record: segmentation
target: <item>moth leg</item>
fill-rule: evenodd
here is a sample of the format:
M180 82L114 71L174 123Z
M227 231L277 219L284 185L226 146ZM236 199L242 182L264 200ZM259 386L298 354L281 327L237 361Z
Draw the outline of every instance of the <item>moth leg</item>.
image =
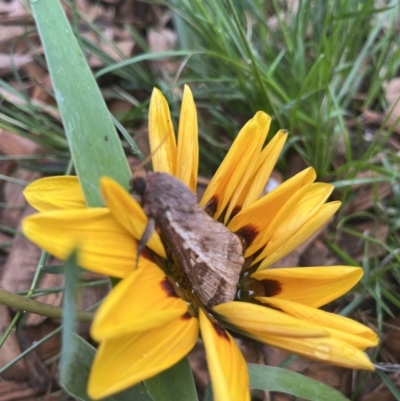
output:
M147 225L143 233L138 245L137 255L136 262L136 269L138 266L139 258L141 254L144 250L146 246L146 245L154 231L155 227L155 221L153 218L149 218L148 221Z

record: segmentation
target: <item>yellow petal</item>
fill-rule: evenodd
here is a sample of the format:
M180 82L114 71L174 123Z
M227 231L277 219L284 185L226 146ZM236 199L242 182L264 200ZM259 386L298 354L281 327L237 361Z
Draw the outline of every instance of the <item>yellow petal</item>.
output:
M165 98L159 90L155 88L153 91L150 102L149 113L149 139L152 158L152 162L154 171L168 173L172 175L175 171L176 155L176 140L173 126L168 104Z
M357 369L374 370L374 367L365 353L355 347L344 342L336 338L329 337L317 338L293 338L249 333L248 335L256 340L308 358L313 360L322 361L331 364L344 367Z
M244 188L235 208L236 209L244 209L254 203L260 196L267 183L271 173L282 150L287 138L287 132L280 130L271 140L268 144L262 151L258 159L251 178L248 181L245 188Z
M28 185L23 192L25 197L30 205L41 212L63 209L72 209L87 208L86 203L78 178L74 176L60 176L56 177L48 177L37 180Z
M378 345L378 338L376 334L366 326L351 319L342 316L317 309L309 306L303 305L290 301L281 299L262 297L256 297L256 299L274 308L276 308L292 316L320 325L326 329L332 336L363 350L370 347Z
M135 269L137 250L137 243L134 239L113 217L108 209L102 208L92 208L88 209L61 211L54 211L30 216L23 220L22 227L23 232L27 238L51 254L61 259L66 259L74 248L79 248L78 257L78 264L87 269L98 273L121 278L126 276ZM144 258L140 257L139 265Z
M261 111L242 128L232 145L228 153L210 182L206 190L200 203L201 206L206 206L209 201L212 205L212 209L215 209L214 218L218 218L222 213L243 176L247 170L249 164L255 159L257 159L266 136L267 132L260 124L258 115Z
M309 220L295 232L291 226L290 218L276 230L270 241L254 262L255 263L260 260L262 260L258 270L264 269L282 258L303 243L327 223L339 208L342 203L337 201L322 205L314 215L309 215ZM296 212L302 213L301 209Z
M258 136L264 140L260 145L259 152L253 158L248 161L247 167L238 184L231 196L229 201L225 212L224 223L226 225L230 218L234 210L236 215L238 208L242 205L239 205L239 200L242 196L243 193L246 188L248 182L253 173L255 167L259 158L262 145L268 133L271 121L271 117L263 112L260 112L255 115L254 120L258 121L258 130L260 130L260 133L256 133L252 135Z
M180 317L163 326L139 333L126 335L101 342L93 364L91 370L88 386L89 396L94 399L99 399L126 389L142 381L154 376L175 364L181 359L193 348L198 336L198 319L186 316Z
M102 303L96 314L91 329L92 336L97 342L135 332L144 331L167 324L170 321L183 315L187 310L187 303L177 296L173 287L161 269L156 265L149 261L130 274L117 285Z
M277 240L283 242L283 238L278 238L277 232L281 231L287 236L285 240L302 227L303 227L325 202L333 190L333 186L325 183L314 183L306 189L296 203L292 202L289 208L289 204L281 211L280 216L273 220L271 224L272 227L268 227L269 231L273 232L273 234L268 241L268 246L273 248L273 243Z
M379 342L378 336L371 330L367 328L365 330L365 337L360 335L348 332L343 329L339 329L327 328L327 330L333 338L337 338L349 344L354 346L362 351L367 348L376 346ZM351 321L351 319L347 319Z
M269 241L280 222L287 214L298 202L316 177L315 171L310 167L286 181L270 193L268 194L237 214L228 225L229 229L243 237L247 244L245 255L246 258L251 255L265 245Z
M147 225L148 219L141 206L125 189L112 179L107 177L102 177L100 181L101 190L104 201L114 217L134 238L140 241ZM166 255L164 247L157 232L155 230L146 245L160 256L166 259Z
M175 177L184 183L194 192L196 192L197 181L199 152L198 147L198 128L196 107L194 103L192 93L189 86L185 85L184 89L180 114L178 135L177 156L176 170L174 173Z
M312 267L267 269L258 271L251 275L251 277L261 282L264 286L268 296L280 299L285 299L317 308L326 304L348 292L363 276L363 270L357 267L341 266L331 266L327 267ZM268 292L269 287L273 293Z
M211 382L215 401L250 401L249 384L249 380L247 366L243 356L233 338L217 324L213 325L204 312L200 308L200 328L206 351L207 362L211 377Z
M223 321L227 323L234 328L234 330L242 333L257 332L263 332L272 335L294 337L317 337L326 336L327 334L323 327L289 316L284 313L264 306L243 302L228 302L214 306L213 311L217 313Z

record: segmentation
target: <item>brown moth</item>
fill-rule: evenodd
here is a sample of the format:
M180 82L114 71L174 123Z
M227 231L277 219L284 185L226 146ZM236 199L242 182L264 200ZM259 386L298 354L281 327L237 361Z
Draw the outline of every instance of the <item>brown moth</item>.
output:
M209 308L224 302L232 301L235 297L238 280L244 261L242 243L238 236L231 232L221 223L216 221L205 212L197 203L195 195L187 186L174 177L166 173L149 172L143 176L133 178L131 183L134 192L140 195L143 209L148 217L149 221L141 242L147 242L156 225L164 241L168 244L178 259L191 284L193 290L203 305Z

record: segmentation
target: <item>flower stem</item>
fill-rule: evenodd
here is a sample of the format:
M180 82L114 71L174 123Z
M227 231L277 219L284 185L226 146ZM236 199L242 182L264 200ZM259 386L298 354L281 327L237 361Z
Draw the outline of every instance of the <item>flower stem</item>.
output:
M62 318L62 308L51 305L9 292L3 289L0 289L0 304L1 304L23 311L37 314L53 318ZM92 322L94 314L91 312L81 311L77 311L77 317L78 321L85 322Z

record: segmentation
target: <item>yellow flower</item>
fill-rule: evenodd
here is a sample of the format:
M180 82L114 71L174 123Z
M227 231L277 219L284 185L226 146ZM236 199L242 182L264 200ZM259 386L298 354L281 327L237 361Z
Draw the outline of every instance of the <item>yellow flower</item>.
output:
M100 184L105 206L100 208L87 208L77 177L60 177L40 179L26 188L25 197L40 213L24 219L23 231L33 242L59 258L66 258L74 247L79 247L78 263L83 267L96 272L123 279L110 293L97 312L91 331L93 338L100 343L92 369L88 389L90 396L96 399L118 392L155 375L176 363L192 349L200 332L205 346L215 400L249 400L249 382L246 363L228 329L258 340L307 357L341 366L372 370L373 366L363 350L377 344L377 336L371 329L350 319L322 311L318 308L347 292L363 275L361 268L343 266L265 269L287 254L312 235L330 219L341 204L336 202L325 203L332 190L332 185L314 182L316 176L312 167L304 170L268 194L260 198L264 186L284 145L287 134L280 130L263 149L271 118L259 111L241 130L208 187L200 203L206 211L243 239L245 245L245 263L237 288L236 298L207 310L192 293L186 276L173 274L180 266L157 232L153 233L136 266L138 244L149 220L138 202L118 184L109 178L102 178ZM167 102L158 89L153 91L149 114L149 133L154 171L172 174L194 191L197 183L198 151L196 110L190 90L185 86L177 144Z

